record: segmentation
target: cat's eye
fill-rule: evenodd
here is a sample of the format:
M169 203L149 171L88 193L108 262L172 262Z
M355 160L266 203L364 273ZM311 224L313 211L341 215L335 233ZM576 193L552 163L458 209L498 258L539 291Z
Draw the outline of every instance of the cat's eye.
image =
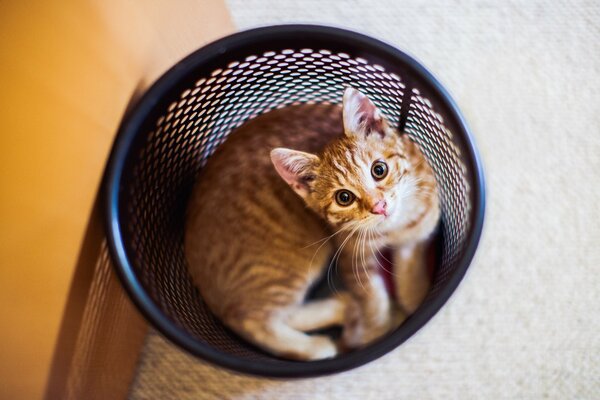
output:
M355 199L355 195L351 192L347 190L343 189L337 191L335 197L336 201L340 206L344 206L344 207L348 206L353 203Z
M371 171L373 178L377 180L380 180L386 177L388 173L388 167L386 163L382 161L375 161L372 166Z

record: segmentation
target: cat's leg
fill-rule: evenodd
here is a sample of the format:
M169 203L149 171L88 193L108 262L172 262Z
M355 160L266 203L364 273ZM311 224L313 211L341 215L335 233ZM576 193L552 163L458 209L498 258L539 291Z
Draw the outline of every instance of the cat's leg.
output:
M401 246L394 251L394 277L397 301L404 311L409 315L415 312L423 301L429 291L431 284L426 258L428 245L426 242L405 244Z
M291 326L286 320L287 311L282 310L267 316L261 312L253 314L248 314L247 318L237 321L234 328L237 332L241 334L247 339L270 353L284 358L305 361L324 359L336 356L338 352L337 347L333 340L329 337L325 335L309 335Z
M301 331L306 332L336 326L342 326L344 322L346 307L347 303L342 296L333 296L335 297L311 301L301 305L291 311L287 321L290 326Z
M354 251L344 251L341 256L341 267L342 277L351 297L347 304L344 328L342 339L344 345L351 348L361 347L380 337L389 331L392 327L391 314L391 301L379 269L375 255L361 252L360 256L356 256Z

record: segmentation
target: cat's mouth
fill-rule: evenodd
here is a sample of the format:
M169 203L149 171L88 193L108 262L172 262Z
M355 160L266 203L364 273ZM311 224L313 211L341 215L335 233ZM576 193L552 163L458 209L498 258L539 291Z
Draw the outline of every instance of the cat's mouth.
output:
M370 213L373 215L372 217L376 218L380 216L384 218L384 219L388 217L389 215L389 211L387 210L383 210L381 211L376 213L372 212Z
M364 219L364 223L365 227L370 229L379 228L388 220L389 214L385 213L387 214L373 214Z
M371 212L370 218L379 223L383 222L389 219L393 213L395 211L391 208L389 207L380 212L376 213Z
M394 210L387 210L386 214L374 215L369 216L366 222L370 228L381 233L386 232L394 228L397 224L398 216L394 214Z

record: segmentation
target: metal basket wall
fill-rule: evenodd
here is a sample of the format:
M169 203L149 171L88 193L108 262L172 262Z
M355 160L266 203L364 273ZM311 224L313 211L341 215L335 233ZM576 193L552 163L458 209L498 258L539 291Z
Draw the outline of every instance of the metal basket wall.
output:
M155 327L174 342L196 355L232 369L267 376L312 376L349 369L379 357L405 341L435 314L455 289L472 259L482 229L484 206L484 186L480 162L469 132L456 106L441 85L419 63L393 47L363 35L339 29L317 26L292 25L261 28L235 34L204 47L180 62L160 78L124 118L110 159L105 183L107 232L112 255L121 280L134 302ZM441 192L442 213L441 256L432 290L422 307L395 332L366 348L328 360L306 363L283 360L268 355L240 340L221 325L207 310L188 274L183 251L183 226L186 203L196 176L206 161L232 130L254 117L273 109L308 102L340 103L344 86L353 86L369 96L389 120L419 143L435 172Z

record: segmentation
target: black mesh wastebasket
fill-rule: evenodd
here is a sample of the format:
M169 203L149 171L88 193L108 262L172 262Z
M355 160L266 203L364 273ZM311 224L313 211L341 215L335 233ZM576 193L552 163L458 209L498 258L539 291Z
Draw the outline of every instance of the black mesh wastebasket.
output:
M105 181L107 230L109 246L118 273L129 295L149 321L170 340L197 356L234 370L268 376L293 377L327 374L352 368L384 355L409 338L439 310L459 284L475 252L482 228L484 211L484 185L480 161L470 133L456 106L445 90L431 74L415 60L393 47L357 33L321 26L292 25L261 28L234 34L202 48L181 61L161 77L131 109L124 118L110 158ZM206 161L232 130L256 116L274 109L301 103L340 103L345 86L353 86L369 96L393 124L418 142L435 172L441 193L442 222L440 255L431 292L417 312L391 334L367 347L329 360L306 362L282 360L264 353L239 339L209 313L188 274L183 249L183 228L186 203L196 176Z

